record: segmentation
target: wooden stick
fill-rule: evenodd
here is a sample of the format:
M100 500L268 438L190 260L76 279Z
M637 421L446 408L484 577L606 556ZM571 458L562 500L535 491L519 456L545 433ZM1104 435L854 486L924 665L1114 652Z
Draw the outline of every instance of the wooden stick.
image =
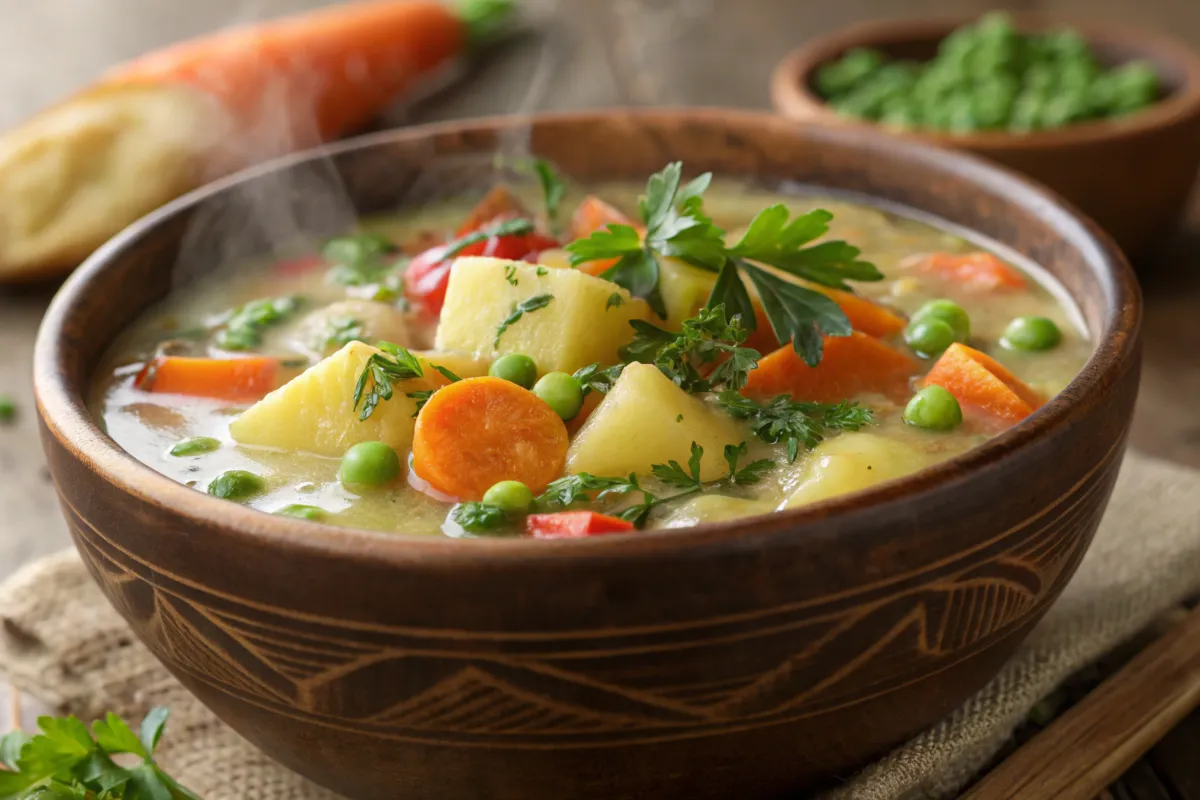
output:
M1019 797L1023 800L1091 800L1128 769L1143 754L1200 703L1200 607L1187 615L1186 619L1145 650L982 779L960 800L998 800Z

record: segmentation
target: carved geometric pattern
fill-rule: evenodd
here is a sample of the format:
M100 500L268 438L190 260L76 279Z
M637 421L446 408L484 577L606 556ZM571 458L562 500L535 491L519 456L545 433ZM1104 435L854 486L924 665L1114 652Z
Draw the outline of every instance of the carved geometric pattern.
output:
M489 633L489 641L505 640L504 653L474 648L462 631L396 629L295 614L221 595L162 572L118 546L63 503L77 543L108 597L138 628L156 654L172 668L242 700L289 717L386 738L457 745L522 748L621 745L689 737L783 722L818 714L894 690L975 654L1023 623L1059 589L1082 551L1078 542L1094 529L1104 505L1095 495L1109 490L1117 447L1057 503L986 543L992 554L983 563L969 555L841 596L759 611L739 618L736 638L728 620L695 620L644 638L641 631L602 629L532 636L527 631L506 641L504 632ZM689 675L683 666L737 646L738 659L713 658L728 674ZM659 650L658 671L646 672L641 654L649 641Z

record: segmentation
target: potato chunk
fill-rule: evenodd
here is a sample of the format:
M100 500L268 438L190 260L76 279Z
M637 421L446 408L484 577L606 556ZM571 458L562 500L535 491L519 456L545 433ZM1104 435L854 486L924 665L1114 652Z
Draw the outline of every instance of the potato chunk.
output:
M717 278L717 274L675 259L661 259L660 264L660 290L668 316L665 322L656 317L652 319L654 323L669 330L681 331L683 321L696 316L697 312L705 306Z
M800 483L779 508L791 508L864 489L877 484L913 473L940 460L936 454L924 452L908 443L866 432L847 432L823 442L806 457L800 469Z
M614 386L577 434L568 452L567 471L573 473L586 472L607 476L622 476L629 473L648 474L652 464L664 464L673 459L685 465L690 455L690 446L693 441L705 448L700 477L706 481L718 479L728 471L722 451L726 444L737 444L748 438L733 419L683 391L652 365L634 363L627 366Z
M272 447L291 452L303 452L339 458L350 446L363 441L383 441L402 453L411 447L415 422L416 401L404 395L409 392L433 389L443 384L444 380L429 378L415 379L394 384L394 397L380 403L368 420L361 421L353 406L353 394L358 377L370 357L380 350L360 342L352 342L264 398L232 421L229 430L234 440L242 444Z
M433 365L437 365L446 368L461 378L481 377L487 375L491 363L490 359L477 357L471 354L430 350L413 351L426 369Z
M330 355L344 345L345 339L339 344L337 337L355 337L364 342L374 343L381 340L390 342L406 348L411 346L410 334L404 314L394 307L385 303L367 300L344 300L318 309L307 315L297 328L295 337L298 344L306 350L323 355Z
M618 349L633 339L629 319L646 319L651 313L646 303L614 284L573 269L544 269L540 276L536 264L481 257L458 258L452 269L435 343L438 350L467 352L492 359L504 353L521 352L534 359L541 373L556 371L572 372L591 363L613 364L619 361ZM520 302L545 293L554 298L545 307L527 313L507 329L495 344L497 329ZM609 303L614 294L621 303Z

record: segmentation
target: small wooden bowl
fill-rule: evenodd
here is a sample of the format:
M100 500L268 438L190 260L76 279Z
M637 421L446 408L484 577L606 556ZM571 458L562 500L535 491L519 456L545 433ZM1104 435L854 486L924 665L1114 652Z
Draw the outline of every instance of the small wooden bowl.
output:
M1017 28L1027 31L1066 26L1081 31L1104 63L1115 64L1141 58L1157 66L1166 96L1154 106L1124 119L1083 123L1055 130L1020 134L985 132L962 134L915 131L893 131L897 136L940 146L953 147L995 160L1047 185L1086 212L1135 257L1153 252L1178 223L1200 166L1200 56L1179 43L1120 25L1107 25L1016 14ZM967 17L940 20L868 22L811 40L785 57L774 70L771 89L775 109L792 120L854 128L881 128L874 124L842 116L828 106L816 91L813 81L817 68L856 47L872 47L897 58L929 60L944 36L973 19Z
M770 798L852 767L950 712L991 677L1063 589L1087 547L1117 476L1138 384L1140 303L1134 275L1109 239L1044 191L1013 175L964 156L864 132L797 125L777 116L724 110L606 111L465 122L385 133L269 165L197 192L142 220L94 255L66 284L47 313L35 351L35 383L45 451L75 543L104 592L146 645L214 712L275 759L349 797L363 800L489 798ZM132 320L192 273L210 271L235 245L262 252L272 230L319 207L312 178L336 176L361 213L394 209L430 188L488 183L497 146L520 140L579 180L640 179L676 158L689 169L849 191L928 212L1015 247L1048 268L1080 304L1096 353L1069 387L1030 419L961 457L877 489L789 512L720 524L572 541L462 540L352 530L272 516L189 489L134 460L103 433L87 408L88 386L105 350ZM236 243L190 230L213 219L236 223ZM251 213L266 198L270 220Z

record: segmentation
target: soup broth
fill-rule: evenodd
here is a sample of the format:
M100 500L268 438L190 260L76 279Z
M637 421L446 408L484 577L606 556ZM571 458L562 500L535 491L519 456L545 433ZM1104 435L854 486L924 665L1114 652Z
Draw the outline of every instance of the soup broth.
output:
M757 317L751 322L722 307L710 346L685 345L681 362L653 348L643 322L673 335L701 314L720 272L657 252L646 257L656 262L665 321L619 273L621 256L571 265L564 246L612 223L655 229L637 214L642 186L620 183L567 192L557 226L547 220L537 191L521 186L479 198L463 198L362 222L363 233L326 245L323 257L226 266L174 293L136 322L114 346L94 390L93 407L111 437L134 457L177 482L260 509L344 526L410 534L580 536L638 527L683 526L793 508L892 479L961 454L1019 421L1067 385L1092 352L1075 311L1042 272L1013 265L966 239L920 220L839 198L782 194L718 179L703 193L703 216L692 215L681 201L675 218L710 220L722 229L730 253L762 209L781 203L792 219L818 208L833 215L814 245L842 240L862 251L844 263L873 263L883 278L846 283L853 297L800 279L786 268L790 257L810 271L823 255L777 256L783 267L748 257L728 264L735 281L739 264L757 265L778 283L822 289L857 330L851 336L824 336L822 360L815 369L780 334L768 300L746 268L740 275ZM438 258L481 226L484 234L455 257ZM617 373L637 335L644 356ZM393 370L389 399L371 365ZM777 250L788 247L784 231L762 239ZM738 322L757 327L739 344ZM411 352L422 377L404 370ZM376 351L380 339L404 349Z

